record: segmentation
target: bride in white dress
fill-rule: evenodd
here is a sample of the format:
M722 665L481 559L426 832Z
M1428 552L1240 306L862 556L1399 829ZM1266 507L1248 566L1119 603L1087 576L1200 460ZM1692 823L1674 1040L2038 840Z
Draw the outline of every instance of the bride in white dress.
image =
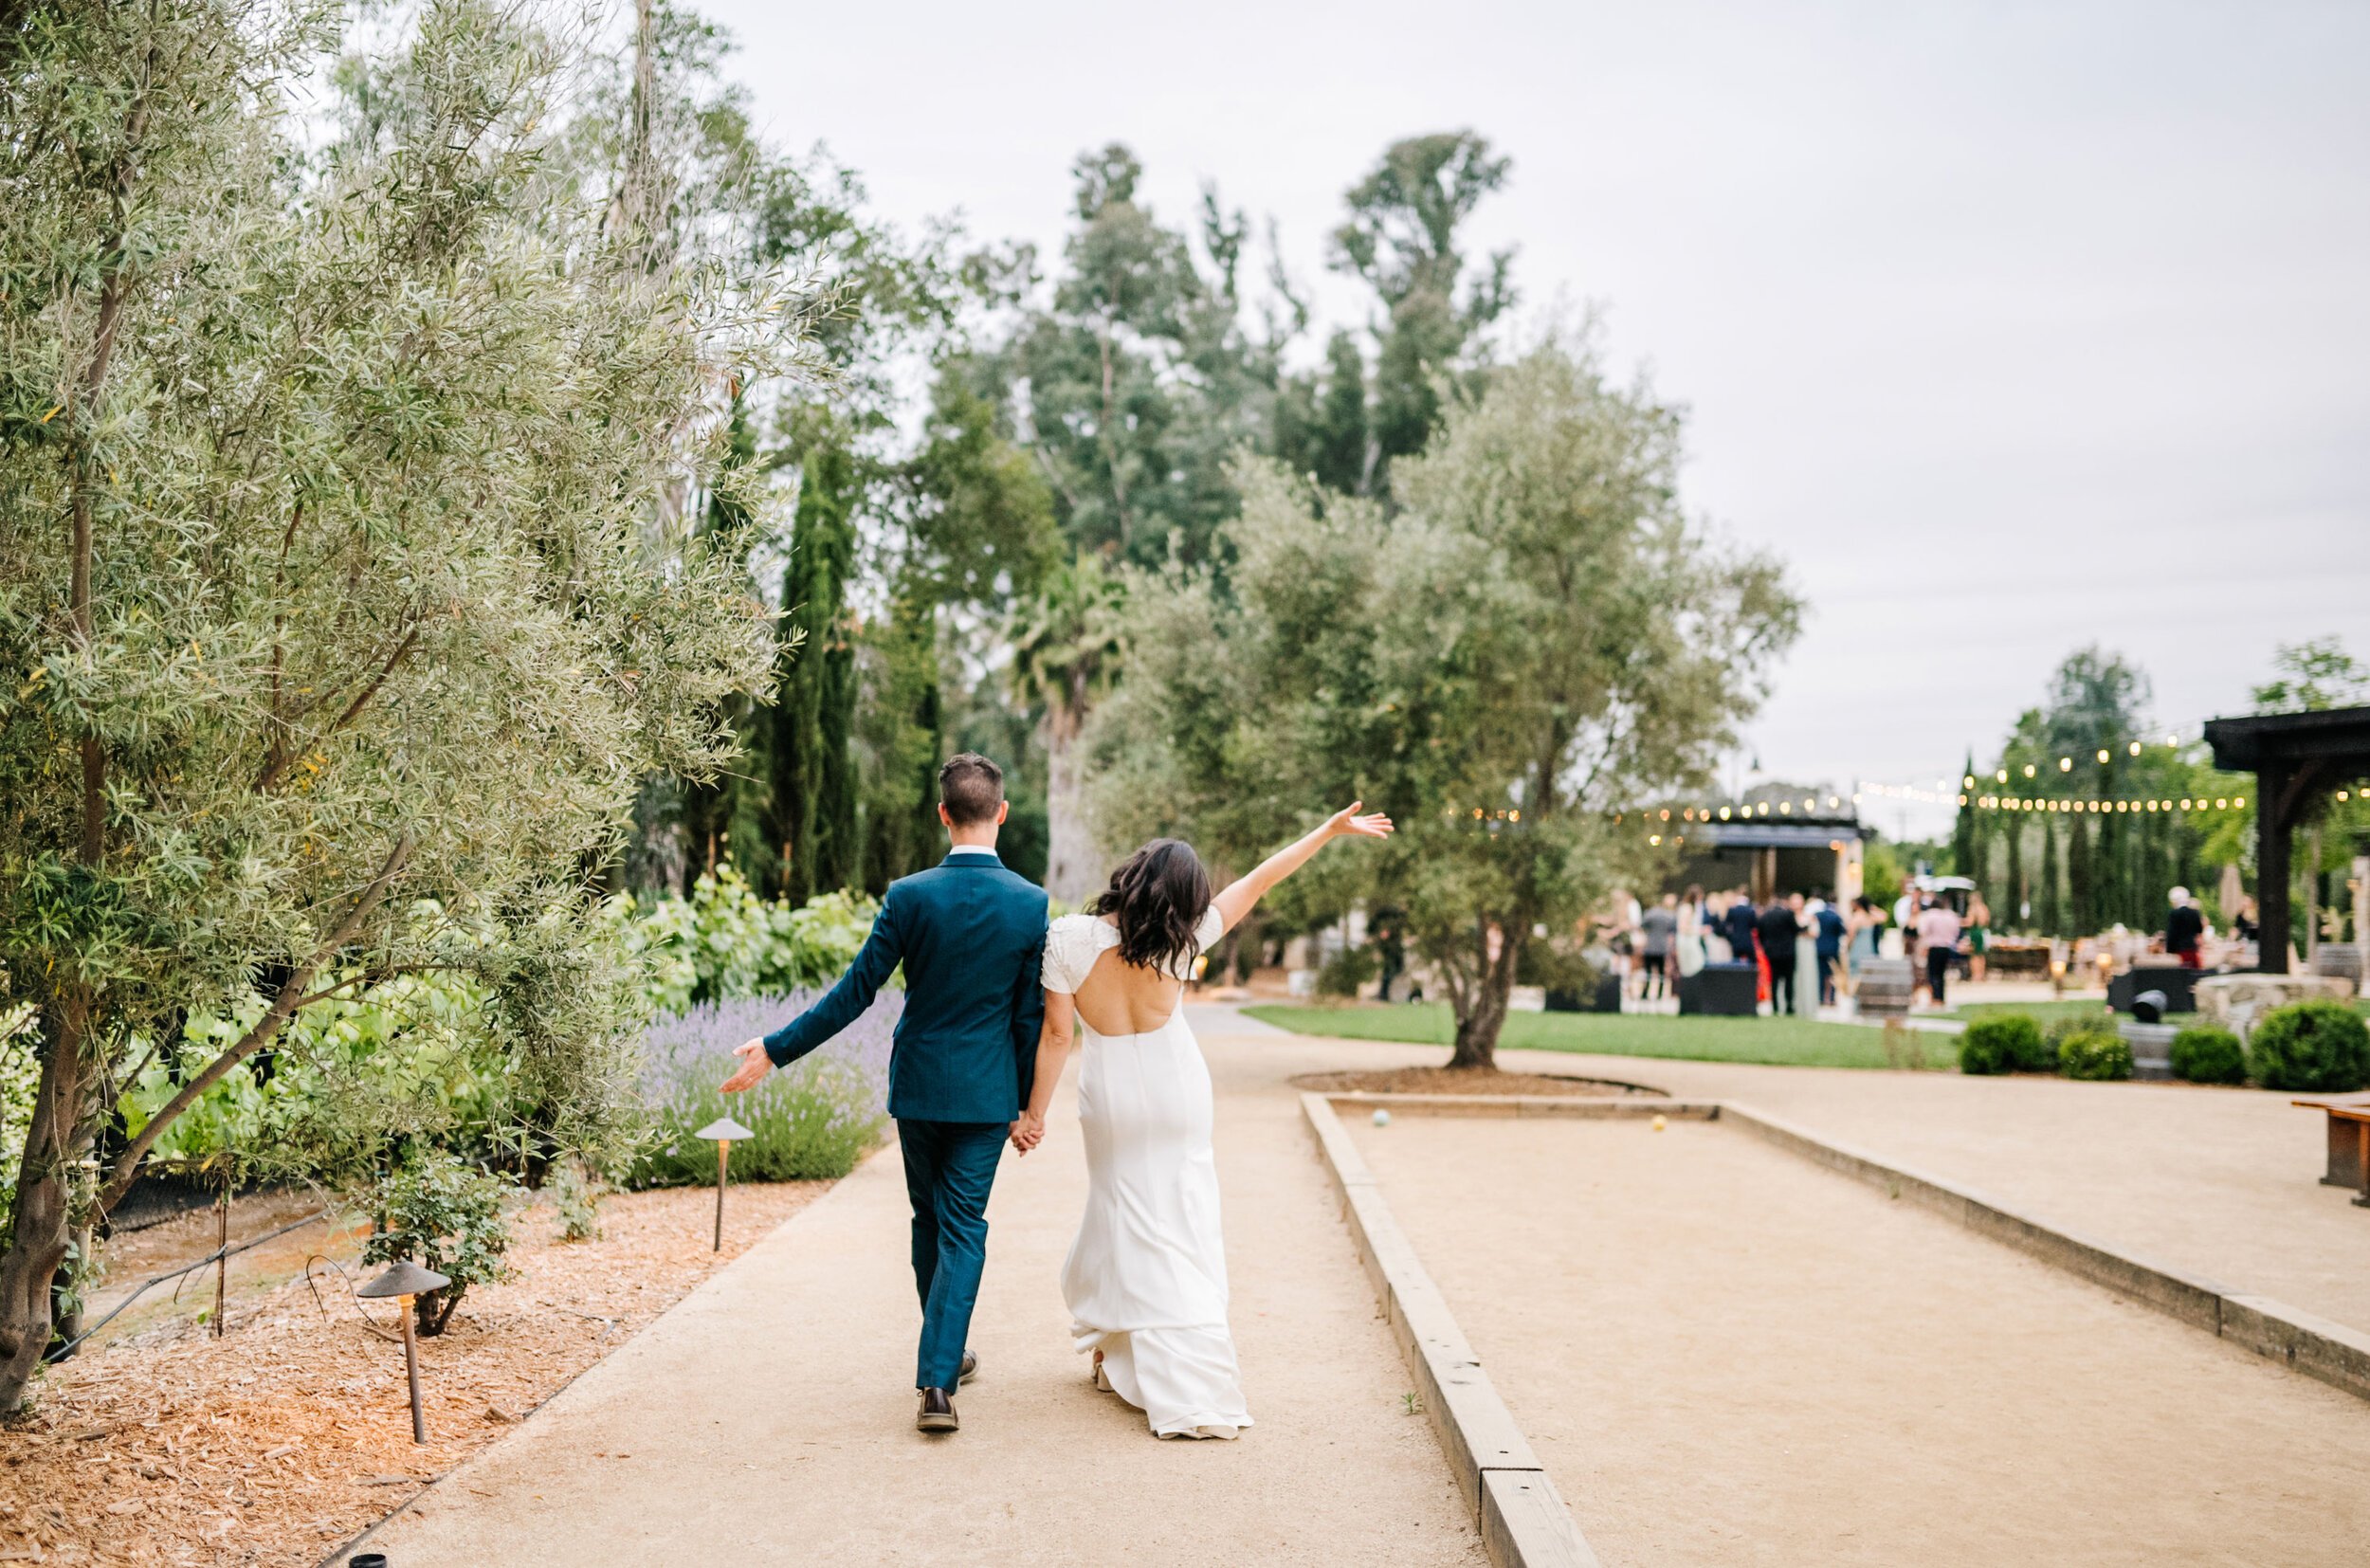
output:
M1023 1155L1036 1145L1075 1030L1083 1046L1078 1100L1089 1180L1086 1208L1061 1276L1078 1349L1095 1353L1095 1384L1143 1411L1157 1436L1232 1438L1250 1424L1231 1337L1209 1072L1182 1010L1182 993L1195 964L1268 890L1337 836L1388 837L1393 824L1382 814L1359 816L1356 803L1213 897L1206 870L1190 846L1167 838L1147 844L1121 866L1088 911L1051 922L1043 965L1046 1011L1032 1094L1012 1137Z

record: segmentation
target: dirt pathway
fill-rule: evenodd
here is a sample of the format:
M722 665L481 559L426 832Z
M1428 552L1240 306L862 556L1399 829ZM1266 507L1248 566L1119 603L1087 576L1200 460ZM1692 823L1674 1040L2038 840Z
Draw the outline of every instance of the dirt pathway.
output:
M1218 1038L1215 1029L1252 1029L1196 1010L1219 1087L1218 1136L1237 1337L1256 1428L1236 1444L1156 1442L1137 1413L1087 1388L1084 1362L1070 1351L1056 1276L1082 1202L1084 1174L1071 1105L1062 1105L1045 1148L1022 1161L1008 1155L991 1211L990 1264L974 1334L984 1374L959 1399L965 1430L941 1441L913 1431L910 1361L918 1314L905 1255L907 1213L897 1154L888 1150L716 1278L495 1448L453 1473L369 1543L407 1568L490 1563L849 1562L1046 1564L1479 1564L1485 1559L1426 1422L1403 1413L1407 1375L1384 1329L1284 1079L1342 1053L1287 1038Z
M1352 1132L1407 1231L1587 1535L1607 1564L2123 1565L2357 1562L2370 1527L2370 1406L1716 1123L1578 1122L1398 1117L1388 1129L1354 1122Z
M2323 1117L2290 1105L2288 1093L2179 1085L2080 1083L2055 1079L1764 1067L1535 1052L1507 1052L1508 1068L1637 1076L1684 1095L1730 1097L1894 1162L1950 1179L2130 1252L2370 1332L2370 1211L2353 1206L2348 1191L2318 1184L2324 1165Z

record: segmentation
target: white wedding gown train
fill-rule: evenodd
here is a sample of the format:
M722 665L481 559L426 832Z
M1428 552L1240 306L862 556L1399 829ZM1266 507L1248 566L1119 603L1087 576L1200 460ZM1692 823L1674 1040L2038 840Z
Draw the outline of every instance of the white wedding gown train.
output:
M1116 1394L1144 1412L1154 1433L1166 1437L1231 1437L1250 1424L1228 1322L1229 1294L1212 1138L1212 1092L1207 1067L1183 1012L1182 998L1159 1029L1138 1034L1103 1036L1080 1018L1079 1106L1089 1177L1086 1208L1061 1279L1079 1350L1103 1352L1103 1372ZM1048 933L1045 970L1048 989L1073 994L1098 957L1117 942L1117 930L1098 918L1081 915L1056 920ZM1197 934L1206 952L1222 932L1213 909Z

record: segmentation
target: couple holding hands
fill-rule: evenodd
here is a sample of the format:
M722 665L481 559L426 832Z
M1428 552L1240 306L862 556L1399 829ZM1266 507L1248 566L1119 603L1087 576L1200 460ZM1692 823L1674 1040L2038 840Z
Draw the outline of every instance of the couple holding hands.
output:
M1209 1073L1181 1005L1194 967L1268 891L1338 836L1388 837L1393 823L1351 806L1217 892L1193 848L1177 840L1156 839L1128 857L1087 910L1047 922L1045 891L1001 865L994 844L1007 811L1001 769L986 757L965 753L941 768L939 814L953 844L942 864L892 884L856 960L830 992L779 1030L736 1048L742 1065L721 1087L738 1093L821 1045L859 1017L902 963L907 994L890 1055L888 1110L897 1122L912 1211L912 1260L922 1313L916 1378L920 1431L956 1431L955 1390L978 1369L966 1339L984 1265L987 1200L1007 1140L1024 1156L1043 1140L1054 1089L1075 1041L1081 1055L1078 1103L1089 1180L1085 1212L1061 1274L1077 1349L1093 1354L1093 1383L1144 1412L1156 1436L1231 1439L1250 1424L1231 1337Z

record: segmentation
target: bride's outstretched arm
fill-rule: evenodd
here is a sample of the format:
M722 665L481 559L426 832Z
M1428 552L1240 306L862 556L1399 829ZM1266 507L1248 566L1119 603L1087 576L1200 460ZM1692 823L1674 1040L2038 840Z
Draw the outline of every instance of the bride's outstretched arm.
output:
M1023 1155L1031 1150L1042 1138L1045 1119L1072 1045L1075 1001L1072 995L1046 990L1045 1007L1031 1095L1012 1131L1012 1142Z
M1232 930L1268 890L1307 862L1329 841L1340 836L1389 837L1393 830L1392 819L1380 813L1358 815L1359 802L1354 802L1309 833L1271 856L1248 874L1219 892L1213 901L1222 917L1225 929Z

